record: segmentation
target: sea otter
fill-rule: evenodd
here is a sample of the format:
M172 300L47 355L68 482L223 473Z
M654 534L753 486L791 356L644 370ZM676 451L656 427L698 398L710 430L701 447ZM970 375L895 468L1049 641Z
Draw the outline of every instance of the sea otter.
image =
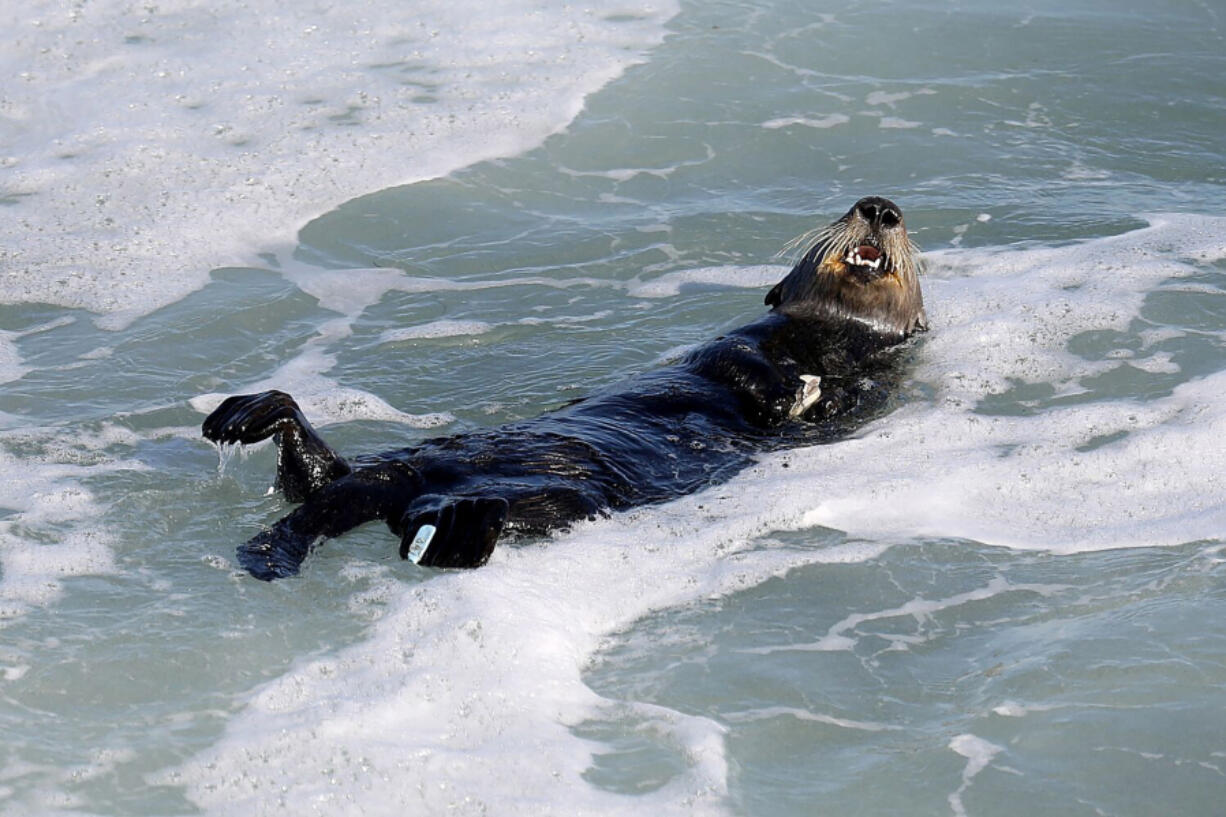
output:
M765 296L770 310L759 319L695 348L671 362L535 418L488 429L428 440L402 449L345 460L319 437L290 395L276 391L229 397L203 421L203 436L219 444L250 443L273 437L279 450L276 487L301 506L238 548L238 561L256 578L267 580L294 575L315 544L373 519L382 519L400 539L400 557L433 567L475 567L485 563L503 533L542 534L585 518L681 496L730 477L763 451L832 439L881 411L899 371L897 349L906 338L925 327L917 250L908 237L899 208L887 199L867 196L836 221L797 240L799 246L813 242L788 275Z

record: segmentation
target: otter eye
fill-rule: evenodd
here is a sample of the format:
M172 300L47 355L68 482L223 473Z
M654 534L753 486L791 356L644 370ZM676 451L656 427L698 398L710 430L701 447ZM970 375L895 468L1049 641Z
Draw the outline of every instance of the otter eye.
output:
M883 209L881 216L881 224L886 227L893 227L899 225L899 216L895 211L888 209Z

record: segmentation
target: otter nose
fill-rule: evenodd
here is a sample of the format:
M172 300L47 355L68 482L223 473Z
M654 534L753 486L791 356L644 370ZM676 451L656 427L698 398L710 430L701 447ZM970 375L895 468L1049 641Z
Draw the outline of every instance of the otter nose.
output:
M901 220L901 214L897 207L887 200L877 197L864 198L856 204L856 208L862 218L869 222L874 229L896 226Z

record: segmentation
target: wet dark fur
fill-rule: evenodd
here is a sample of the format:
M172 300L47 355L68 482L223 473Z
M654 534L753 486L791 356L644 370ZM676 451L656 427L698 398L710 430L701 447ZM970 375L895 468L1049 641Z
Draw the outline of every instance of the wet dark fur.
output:
M220 443L250 443L273 436L279 447L278 486L288 498L304 504L239 548L239 562L259 579L293 576L315 543L374 519L382 519L401 540L402 558L423 524L437 529L420 564L444 567L475 567L485 562L503 532L541 533L608 512L678 497L731 477L762 451L833 439L882 411L899 374L897 346L924 322L914 254L896 207L885 199L869 197L820 234L817 243L766 299L772 310L758 320L692 350L679 360L535 418L491 429L429 440L407 448L346 461L318 437L290 397L278 391L229 398L203 422L204 437ZM882 251L881 271L851 266L830 257L830 249L846 254L846 237ZM803 412L796 410L802 374L820 376L821 397Z

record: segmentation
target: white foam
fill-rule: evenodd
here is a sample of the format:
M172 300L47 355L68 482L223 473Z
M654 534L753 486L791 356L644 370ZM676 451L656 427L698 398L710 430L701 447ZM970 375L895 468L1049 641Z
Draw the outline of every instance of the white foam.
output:
M51 0L34 0L10 19L0 57L0 73L9 78L0 107L0 184L6 193L6 213L23 237L3 250L0 302L47 302L106 314L100 325L117 328L206 284L212 267L252 262L256 253L290 241L302 223L352 197L393 185L438 176L483 159L520 153L567 125L582 108L584 97L613 79L663 37L663 23L677 10L672 0L630 0L607 12L556 2L461 0L318 5L185 0L145 4L103 0L70 8Z
M569 728L619 705L595 694L582 680L583 668L604 637L652 610L745 588L800 564L824 560L822 551L745 548L770 525L765 511L711 517L700 499L691 497L664 508L654 508L588 526L545 546L499 549L490 564L478 571L437 575L392 600L367 641L328 658L308 662L261 689L215 747L169 775L166 782L187 782L192 798L211 814L299 813L309 805L333 810L349 792L361 791L361 806L372 814L437 813L450 809L507 814L721 814L726 812L727 774L722 727L661 708L650 713L654 723L673 723L672 738L681 743L688 769L658 791L631 798L594 788L581 778L597 747L575 736ZM830 561L862 560L880 548L835 548ZM341 790L329 784L331 779L347 781Z
M684 286L696 284L743 288L754 288L776 283L788 270L777 265L761 265L741 267L721 266L682 270L668 273L647 281L633 281L628 288L629 294L635 297L646 298L672 297L679 294Z
M7 666L0 668L0 680L9 681L14 681L19 680L27 674L31 667L29 665L21 664L23 665Z
M1085 709L1105 705L1081 702L1074 704L1039 704L1023 705L1013 701L1006 701L992 708L993 713L1002 717L1021 718L1033 712L1047 712L1074 707Z
M114 536L99 522L103 510L82 483L83 478L114 470L138 470L145 467L137 463L114 461L100 452L103 447L131 433L110 426L96 433L83 433L67 439L59 429L44 433L28 430L6 435L4 441L41 448L40 454L16 458L0 448L0 506L13 512L0 522L0 625L59 598L63 592L63 579L73 576L114 573Z
M605 309L582 315L570 315L545 318L534 318L528 317L518 319L515 324L525 326L576 326L604 320L613 314L613 310Z
M846 729L873 732L902 729L898 725L844 719L795 707L783 706L769 706L738 713L731 713L724 716L728 720L735 723L751 722L782 717L788 717L807 722L820 723Z
M648 176L666 180L679 169L701 165L713 159L715 155L714 149L709 145L705 145L703 156L657 167L628 167L597 170L579 170L563 167L559 168L564 174L577 178L590 177L608 179L621 184L641 176ZM657 225L649 228L640 228L641 232L671 231L667 225ZM618 197L601 197L604 201L632 202L635 200Z
M934 95L936 91L929 88L923 88L913 91L904 91L898 92L876 91L870 92L865 99L865 103L874 107L887 106L892 108L898 102L911 98L916 95Z
M804 520L868 535L933 535L971 539L990 544L1067 553L1117 547L1176 544L1219 536L1226 522L1222 473L1226 458L1217 442L1226 431L1226 414L1216 396L1226 387L1226 376L1220 374L1176 389L1173 396L1144 404L1125 403L1057 409L1035 417L986 417L947 407L935 412L904 410L893 417L891 423L841 447L807 456L804 468L856 477L855 490L835 488L816 501ZM1126 437L1090 451L1078 450L1092 439L1120 433Z
M20 332L0 330L0 384L16 381L25 376L32 369L24 364L16 343L19 339L73 323L74 319L70 317L62 317Z
M960 734L951 740L949 748L967 759L967 763L962 773L962 782L958 789L949 795L948 800L955 817L966 817L967 813L962 798L974 778L988 766L996 755L1003 751L1003 747L989 742L972 734Z
M0 384L7 383L20 379L31 370L24 365L15 342L20 335L12 332L0 330Z
M773 119L762 123L761 127L768 129L779 129L795 125L819 129L826 129L849 123L851 118L844 114L830 114L819 118L801 117L789 117Z
M388 330L380 336L380 343L393 343L417 340L481 335L491 330L494 325L481 321L440 320L425 324Z
M399 269L381 268L326 270L307 267L293 266L284 272L285 277L303 292L316 298L321 307L340 313L354 321L368 307L377 303L390 291L418 292L434 291L434 287L447 287L448 281L433 282L428 279L413 278Z
M899 117L883 116L879 122L879 127L883 129L913 129L923 126L922 122L907 120Z

